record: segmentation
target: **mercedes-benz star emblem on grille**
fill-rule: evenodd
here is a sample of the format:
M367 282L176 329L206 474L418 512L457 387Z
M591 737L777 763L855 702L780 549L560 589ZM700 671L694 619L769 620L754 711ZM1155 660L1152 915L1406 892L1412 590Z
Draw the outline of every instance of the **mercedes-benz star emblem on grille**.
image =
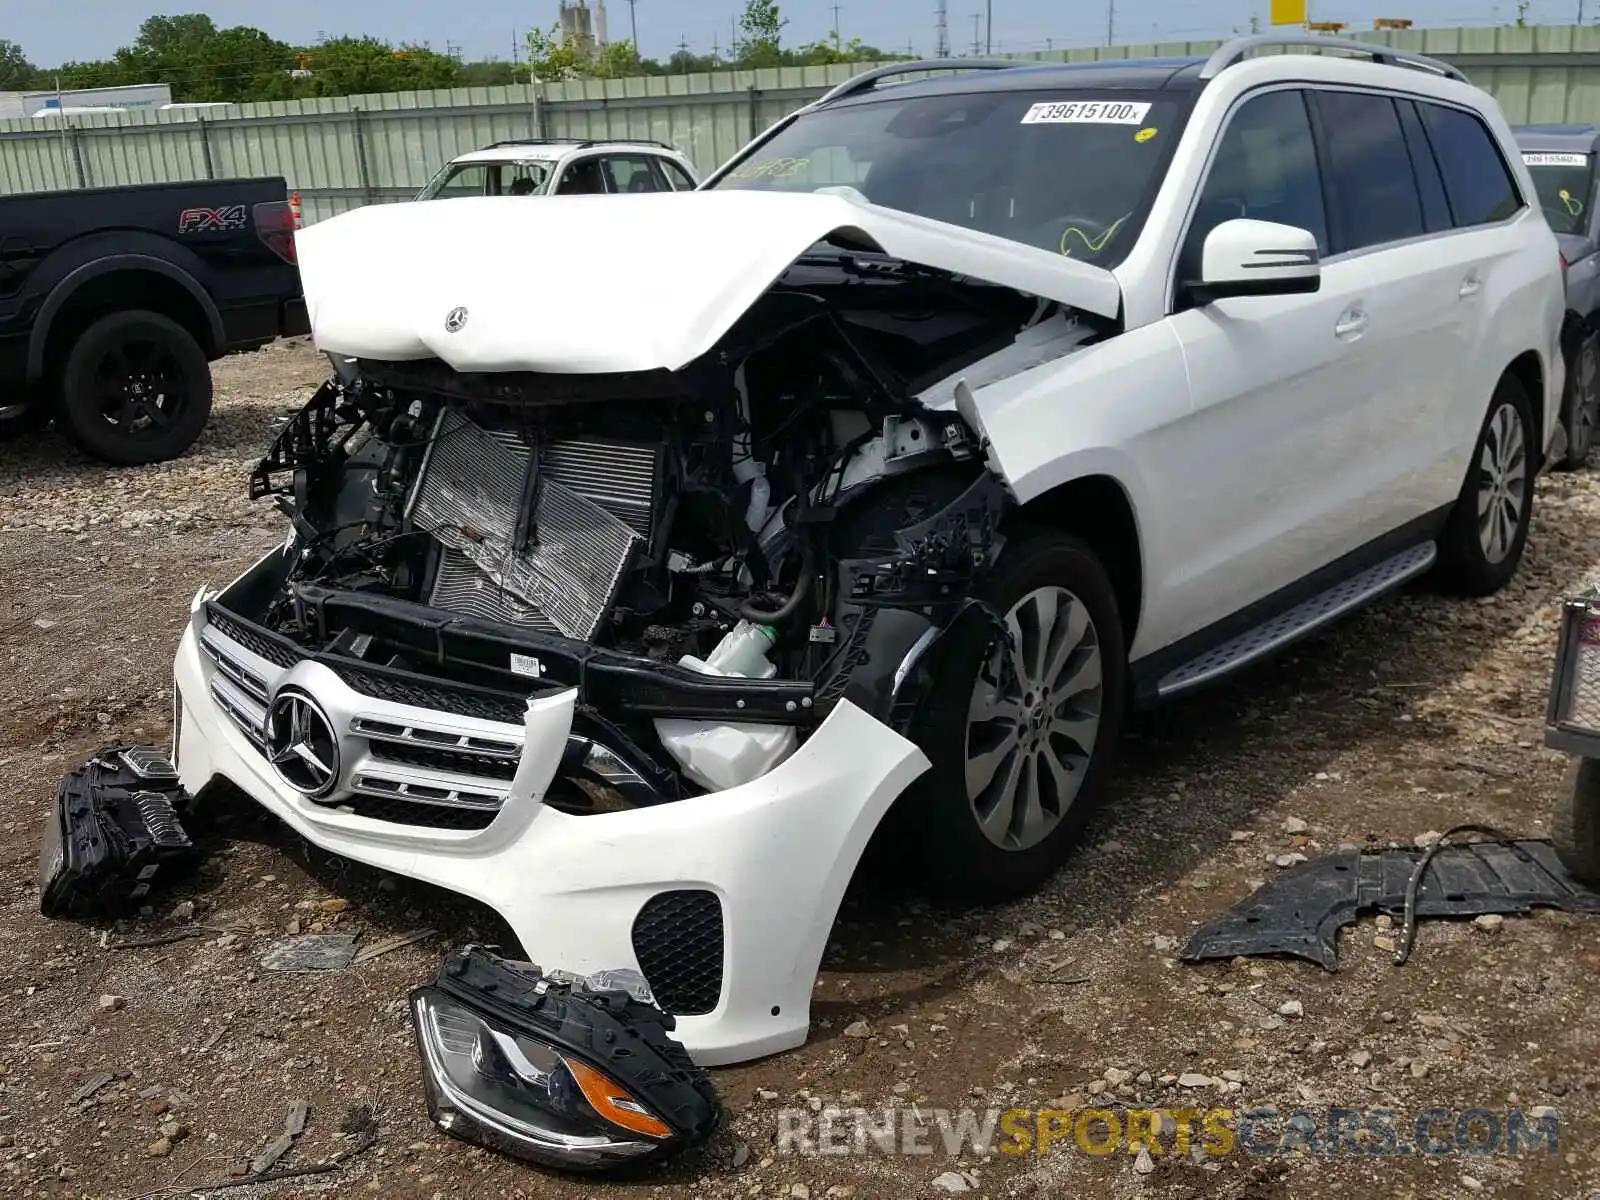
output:
M458 332L466 325L468 318L468 310L464 307L456 307L449 312L445 320L445 328L447 332L454 333Z
M311 797L317 797L331 790L338 777L339 763L338 741L328 717L311 697L297 690L285 690L276 696L269 710L266 723L266 741L269 758L280 778L291 787Z

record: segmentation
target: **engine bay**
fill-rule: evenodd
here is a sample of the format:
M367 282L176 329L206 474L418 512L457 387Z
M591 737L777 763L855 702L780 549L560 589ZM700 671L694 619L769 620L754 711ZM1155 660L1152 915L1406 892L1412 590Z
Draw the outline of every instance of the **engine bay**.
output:
M274 496L295 527L274 565L221 597L228 611L313 655L527 696L576 686L580 711L610 752L624 756L652 800L746 783L782 761L842 696L901 729L940 635L960 620L993 620L971 593L999 552L1010 498L968 420L923 401L965 386L951 381L1057 357L1104 334L1091 318L1026 294L879 255L818 247L791 267L709 353L680 370L595 375L455 372L439 360L388 362L334 358L336 374L286 427L252 476L253 497Z

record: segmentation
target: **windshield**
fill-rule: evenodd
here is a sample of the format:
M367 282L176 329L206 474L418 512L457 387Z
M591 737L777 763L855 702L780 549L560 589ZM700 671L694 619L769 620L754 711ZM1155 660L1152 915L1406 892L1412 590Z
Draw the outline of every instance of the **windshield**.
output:
M1585 234L1588 228L1587 207L1591 193L1591 165L1589 156L1581 153L1525 152L1523 157L1533 179L1540 204L1548 223L1554 232L1561 234Z
M452 163L438 173L417 196L418 200L484 195L537 195L543 192L549 177L549 163L541 161L503 162L487 162Z
M842 104L801 116L764 143L711 186L720 189L842 192L888 207L966 227L1107 266L1123 258L1134 244L1181 128L1186 106L1168 95L1121 92L1077 92L1066 89L1049 92L985 92Z

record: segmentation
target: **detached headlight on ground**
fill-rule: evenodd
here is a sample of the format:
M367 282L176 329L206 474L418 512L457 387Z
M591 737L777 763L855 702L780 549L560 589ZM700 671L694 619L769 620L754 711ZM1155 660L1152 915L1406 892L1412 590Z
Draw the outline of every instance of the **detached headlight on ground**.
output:
M704 1141L716 1128L720 1113L709 1079L668 1034L674 1019L623 991L590 991L582 984L552 981L532 964L510 962L476 946L449 955L433 983L413 990L410 1000L431 1116L439 1128L462 1139L541 1164L576 1171L613 1170L658 1161Z

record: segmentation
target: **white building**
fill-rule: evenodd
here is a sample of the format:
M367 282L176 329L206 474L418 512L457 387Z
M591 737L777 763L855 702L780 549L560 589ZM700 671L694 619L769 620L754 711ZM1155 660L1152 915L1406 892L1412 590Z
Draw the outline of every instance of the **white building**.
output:
M158 109L172 103L171 88L165 84L142 84L119 87L84 89L64 89L58 94L54 89L19 92L0 92L0 119L12 119L29 117L45 109L142 111Z

